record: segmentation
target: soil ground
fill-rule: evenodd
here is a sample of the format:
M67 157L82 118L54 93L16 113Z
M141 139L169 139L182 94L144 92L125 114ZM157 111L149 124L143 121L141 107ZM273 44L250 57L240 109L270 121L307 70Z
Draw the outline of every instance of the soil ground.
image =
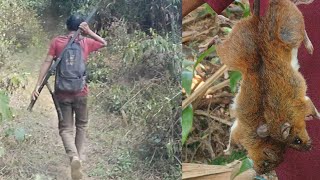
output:
M19 128L23 128L25 132L25 140L21 142L16 141L14 136L10 136L1 138L5 153L0 160L0 179L9 180L24 179L49 180L47 179L66 180L71 179L70 174L69 160L66 154L60 137L58 133L58 120L51 96L45 87L40 96L33 109L33 113L26 110L30 100L30 96L36 82L40 65L46 54L46 46L38 46L21 53L16 54L15 60L20 62L15 72L24 72L28 73L27 78L28 82L24 89L19 89L10 95L10 103L14 116L14 120L6 123L0 129L0 134L5 134L6 130L12 127L15 129ZM123 128L121 117L113 114L108 114L100 108L99 99L99 92L92 90L90 97L88 140L86 146L86 160L83 165L87 180L106 179L157 179L151 174L144 172L133 172L132 168L135 161L131 155L131 148L129 136L132 136L132 127ZM47 45L47 42L42 43Z

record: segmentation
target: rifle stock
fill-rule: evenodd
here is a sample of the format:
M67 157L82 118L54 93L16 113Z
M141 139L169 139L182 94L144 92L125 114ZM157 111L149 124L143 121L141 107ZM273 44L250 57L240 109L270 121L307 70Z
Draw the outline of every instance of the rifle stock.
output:
M62 54L65 52L65 48L50 68L47 73L40 86L38 90L40 95L43 88L48 82L48 80L52 74L55 70L58 64L60 63ZM86 20L84 21L88 23L93 16L96 12L99 6L102 1L102 0L99 1L99 2L86 19ZM68 43L65 47L67 47L72 43L73 43L76 38L80 33L80 27L74 34L70 41ZM35 99L32 99L27 109L27 110L31 112L33 107L36 102L38 98L37 96Z

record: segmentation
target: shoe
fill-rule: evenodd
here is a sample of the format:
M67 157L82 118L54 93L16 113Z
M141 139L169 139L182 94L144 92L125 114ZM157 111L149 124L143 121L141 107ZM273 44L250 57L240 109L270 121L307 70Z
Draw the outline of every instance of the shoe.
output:
M72 159L71 164L71 176L73 180L78 180L82 179L83 175L81 170L82 166L81 168L81 163L78 157L76 156L75 155Z

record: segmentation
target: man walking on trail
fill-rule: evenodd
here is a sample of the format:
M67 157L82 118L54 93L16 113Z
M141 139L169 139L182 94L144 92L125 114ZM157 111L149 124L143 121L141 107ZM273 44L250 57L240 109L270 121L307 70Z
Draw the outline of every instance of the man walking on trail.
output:
M86 83L80 92L73 92L59 91L56 87L54 92L62 113L62 120L59 120L59 133L62 139L65 150L70 159L71 171L72 179L81 179L83 175L82 176L81 160L83 160L84 156L83 152L88 120L87 98L89 89ZM80 36L76 37L75 42L79 44L81 48L82 59L86 62L89 54L107 45L105 40L93 32L81 16L77 15L72 15L66 20L66 25L69 33L66 35L55 37L51 42L48 54L45 60L41 65L40 72L36 86L32 94L32 99L36 99L39 95L39 87L42 82L52 63L62 52L73 35L80 28L83 35L89 36L91 38ZM74 124L76 127L76 133L74 138ZM76 118L73 118L74 114Z

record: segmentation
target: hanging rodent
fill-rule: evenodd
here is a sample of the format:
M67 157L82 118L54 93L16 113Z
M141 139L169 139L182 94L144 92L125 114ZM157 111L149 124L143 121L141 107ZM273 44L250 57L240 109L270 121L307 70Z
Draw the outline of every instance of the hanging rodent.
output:
M229 143L228 147L225 151L226 155L230 153L232 148L235 144L241 144L247 151L249 157L253 160L255 171L259 174L263 174L272 170L283 161L284 143L268 138L260 138L256 131L260 124L264 124L266 121L264 118L262 111L263 110L261 101L262 95L261 90L261 86L258 73L259 71L260 62L256 60L259 56L255 39L257 39L256 28L258 26L259 20L257 16L253 16L246 19L242 20L233 27L233 30L229 37L222 45L218 46L217 53L225 64L237 70L242 69L242 79L240 89L236 97L232 106L235 113L236 120L231 129ZM251 63L239 63L244 61L248 61Z
M234 27L228 39L217 47L217 52L223 62L231 69L237 70L241 72L243 77L241 84L241 89L237 95L235 102L235 107L237 122L231 130L229 147L234 143L240 143L248 150L248 154L255 162L256 166L262 164L266 164L264 158L273 159L271 168L267 168L260 170L256 167L261 173L271 169L281 162L282 158L282 153L284 149L284 145L288 144L297 149L301 150L310 148L310 139L306 131L304 122L305 116L311 114L315 116L320 116L310 99L306 97L306 88L305 81L302 76L298 71L297 64L297 49L306 36L302 14L293 3L288 0L271 0L265 17L261 17L254 15L237 23ZM265 157L261 156L261 152L265 154L263 149L267 150L269 155ZM270 155L269 151L276 155L277 156ZM256 132L258 126L260 131ZM262 138L259 138L258 133Z

